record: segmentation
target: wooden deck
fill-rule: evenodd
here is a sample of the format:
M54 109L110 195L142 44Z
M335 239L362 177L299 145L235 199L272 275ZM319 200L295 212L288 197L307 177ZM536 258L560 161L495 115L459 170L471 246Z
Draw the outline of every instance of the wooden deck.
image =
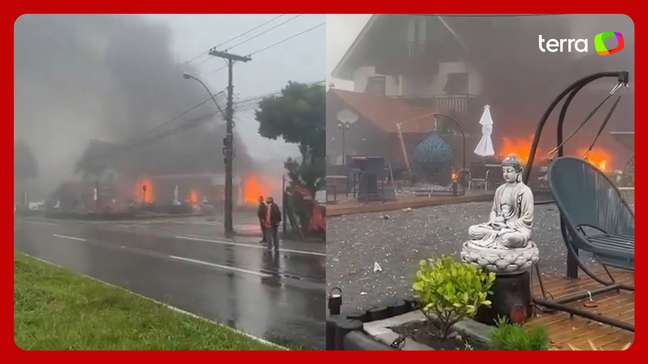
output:
M570 317L569 313L557 311L550 313L546 313L536 310L536 314L526 325L530 326L543 325L547 330L552 348L558 350L622 350L632 343L634 337L633 332L617 328L577 316ZM569 304L570 306L634 324L634 292L621 290L620 292L612 291L593 297L593 302L586 298ZM546 291L552 294L554 298L603 287L580 271L578 280L572 280L556 275L543 275L543 282ZM617 270L610 270L618 283L634 286L634 273ZM540 297L541 293L535 273L532 277L532 289L534 296ZM607 277L602 268L595 270L600 278Z

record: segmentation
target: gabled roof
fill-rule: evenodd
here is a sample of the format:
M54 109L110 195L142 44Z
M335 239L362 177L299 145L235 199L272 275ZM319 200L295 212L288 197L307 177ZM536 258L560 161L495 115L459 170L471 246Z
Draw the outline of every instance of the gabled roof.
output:
M377 15L372 15L360 32L354 40L352 44L347 49L345 53L333 70L331 74L332 76L344 79L348 79L348 71L342 69L346 66L351 55L356 49L358 45L365 37L370 28L374 25Z
M376 96L368 94L335 89L330 89L329 93L340 99L346 106L356 112L364 119L370 122L380 129L388 133L394 133L398 132L397 123L402 123L401 130L404 133L428 133L434 129L434 109L412 105L402 100L385 96Z
M376 65L374 64L365 64L368 57L374 61L377 61L366 53L371 49L375 51L376 47L375 44L380 44L377 48L382 48L386 46L385 42L393 42L396 38L390 37L391 40L384 39L385 33L385 28L391 29L388 33L390 34L394 32L394 21L399 22L406 21L413 16L424 16L434 23L440 31L436 35L443 44L447 44L447 40L451 40L459 47L464 48L465 46L457 34L452 28L450 24L439 15L428 15L388 14L376 14L371 16L353 42L347 49L345 53L331 73L333 77L350 80L353 72L358 66L365 65ZM402 39L403 44L407 39Z

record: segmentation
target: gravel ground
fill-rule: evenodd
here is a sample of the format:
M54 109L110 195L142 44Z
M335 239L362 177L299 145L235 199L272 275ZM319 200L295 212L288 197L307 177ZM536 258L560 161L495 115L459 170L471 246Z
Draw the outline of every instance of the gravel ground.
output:
M468 239L468 229L470 225L487 221L492 202L477 202L462 204L438 206L418 209L349 215L329 218L327 226L327 284L329 289L336 286L343 290L343 311L364 310L388 303L396 298L410 297L410 286L420 259L445 255L459 256L462 242ZM544 273L565 273L566 249L561 238L558 208L553 205L535 206L533 238L540 251L540 267ZM382 271L374 273L374 261L381 265Z

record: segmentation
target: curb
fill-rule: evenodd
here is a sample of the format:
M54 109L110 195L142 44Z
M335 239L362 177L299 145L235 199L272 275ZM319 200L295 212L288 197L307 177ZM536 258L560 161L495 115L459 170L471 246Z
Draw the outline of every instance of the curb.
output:
M384 320L420 309L417 301L408 298L394 300L394 305L381 306L362 311L339 315L328 316L326 323L326 350L397 350L367 334L364 329L364 323ZM490 342L489 335L493 327L470 319L465 319L454 324L454 330L462 336L471 338L486 348Z
M462 203L492 201L494 195L489 193L475 196L460 196L436 199L432 200L426 199L412 201L388 202L346 207L335 205L337 207L327 206L326 215L327 218L347 215L378 212L398 210L405 208L420 208L444 205L460 204Z
M353 331L345 335L343 341L343 346L344 350L376 351L395 351L396 349L379 342L375 340L361 331Z
M39 257L28 254L24 252L20 251L20 253L33 259L43 263L83 277L93 281L138 297L162 306L172 311L221 327L225 328L249 338L260 343L270 346L274 346L280 350L289 350L288 348L253 335L227 325L190 312L171 305L143 295L130 290L124 287L119 286L79 272L73 271L68 268L49 261Z

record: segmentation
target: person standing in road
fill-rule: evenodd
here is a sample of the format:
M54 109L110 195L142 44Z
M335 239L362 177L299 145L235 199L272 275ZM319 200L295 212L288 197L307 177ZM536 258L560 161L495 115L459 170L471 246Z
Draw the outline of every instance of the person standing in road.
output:
M264 224L265 217L266 215L267 207L264 201L264 197L263 196L259 196L258 201L259 203L257 211L257 216L259 221L261 234L261 240L258 242L261 244L266 243L268 242L266 238L266 230Z
M274 202L273 197L269 196L266 200L267 209L264 224L267 232L266 239L268 241L270 248L274 247L277 252L279 249L278 231L278 227L281 221L281 212L277 204Z

